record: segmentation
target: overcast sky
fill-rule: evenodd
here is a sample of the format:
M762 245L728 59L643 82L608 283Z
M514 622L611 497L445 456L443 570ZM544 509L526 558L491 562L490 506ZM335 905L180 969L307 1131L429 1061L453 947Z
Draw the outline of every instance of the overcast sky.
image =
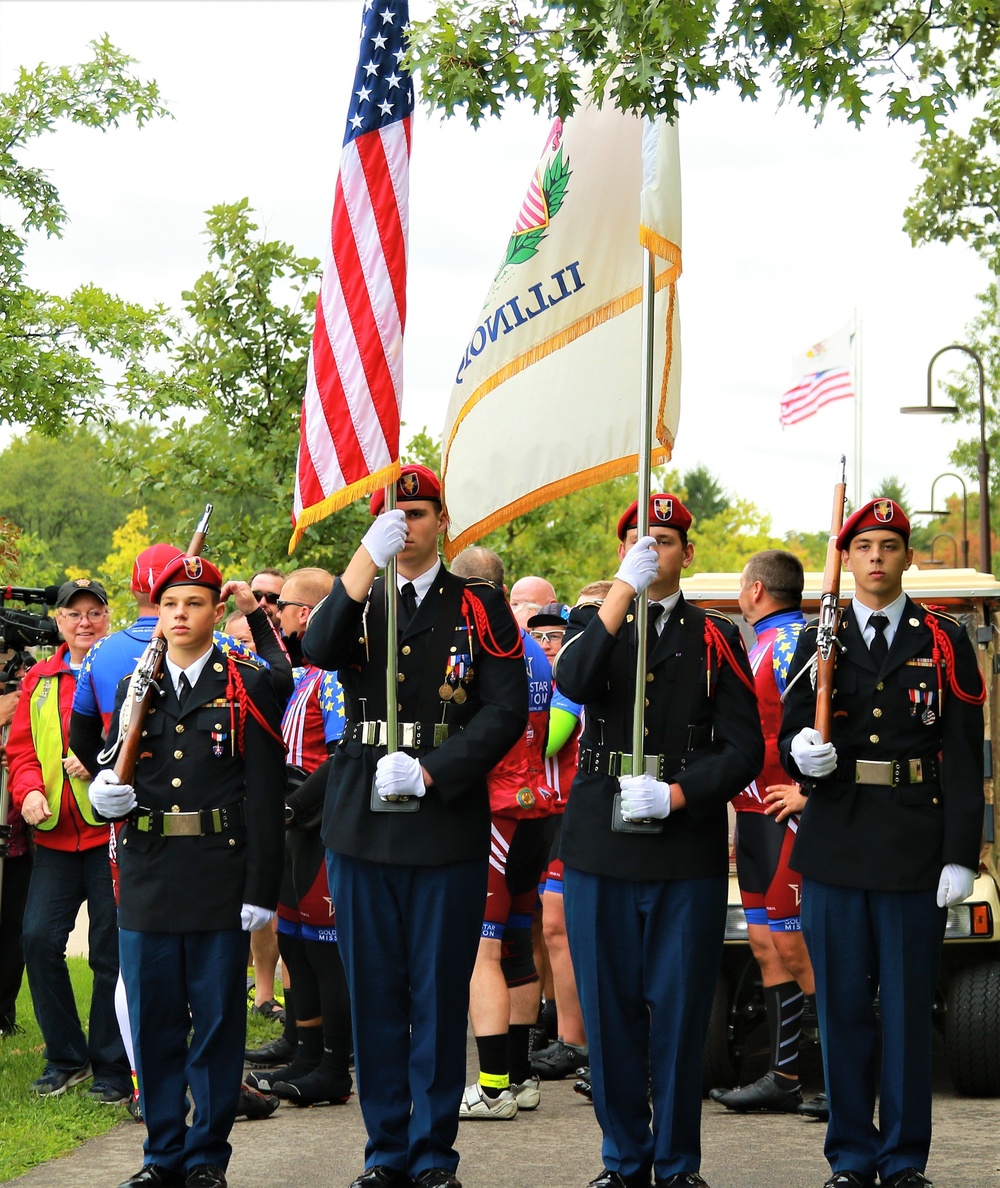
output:
M768 99L751 106L728 94L700 100L680 117L685 266L680 286L683 368L681 416L673 463L682 470L704 463L728 489L771 513L774 532L827 530L839 455L847 452L849 483L853 465L853 402L844 401L785 431L778 426L778 397L790 385L793 358L846 323L857 308L863 331L863 496L888 474L901 475L917 507L929 506L931 478L945 470L959 430L930 417L901 417L898 406L924 402L927 364L935 350L962 338L989 278L985 266L962 245L911 248L901 228L904 207L920 176L912 162L918 135L876 119L859 134L834 111L818 128L808 115ZM0 88L9 90L19 66L83 61L88 40L107 32L160 86L174 119L102 133L67 126L35 143L30 161L49 170L72 220L63 240L31 241L28 279L58 293L91 281L133 300L180 305L180 293L205 269L204 210L248 196L269 236L290 242L301 254L322 257L358 43L362 0L146 0L136 3L47 0L0 0ZM499 261L546 135L549 120L518 111L475 132L457 119L444 122L421 107L416 116L411 169L409 308L405 348L404 428L440 435L456 366ZM572 392L534 428L553 442L572 430ZM938 363L942 379L962 357L954 353ZM938 502L958 484L945 479L937 491Z

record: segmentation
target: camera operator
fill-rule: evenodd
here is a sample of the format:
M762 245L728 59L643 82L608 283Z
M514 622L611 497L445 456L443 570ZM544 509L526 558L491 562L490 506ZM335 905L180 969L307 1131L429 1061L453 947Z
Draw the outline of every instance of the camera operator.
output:
M100 1104L125 1104L131 1096L129 1068L115 1018L114 991L118 975L117 921L108 856L109 825L97 821L87 795L90 773L68 748L70 715L79 669L89 648L109 631L108 597L102 585L86 578L64 583L56 594L56 624L64 641L51 659L35 665L25 679L8 740L11 797L26 823L35 829L36 854L24 917L24 955L34 1008L46 1045L46 1066L31 1091L42 1096L57 1095L94 1075L89 1095ZM89 961L93 974L89 1041L80 1023L65 958L66 942L84 900L89 912Z

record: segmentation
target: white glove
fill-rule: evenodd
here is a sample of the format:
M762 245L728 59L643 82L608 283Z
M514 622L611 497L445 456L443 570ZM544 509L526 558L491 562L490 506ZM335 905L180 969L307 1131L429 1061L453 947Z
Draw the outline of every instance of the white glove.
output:
M791 755L800 772L805 776L813 778L825 778L833 773L837 767L838 757L834 745L830 742L824 743L819 732L812 727L803 727L793 738L790 749Z
M947 864L943 868L940 876L936 899L937 905L941 907L948 907L962 902L971 895L976 877L976 873L972 870L963 866L955 864Z
M392 800L404 796L423 797L426 790L423 780L422 768L418 759L397 751L384 756L377 762L375 782L379 796L384 800Z
M637 541L626 553L614 577L632 586L638 595L643 592L657 576L658 568L658 554L654 548L656 541L652 536L645 536Z
M243 931L252 932L258 931L269 925L274 918L275 912L266 908L244 903L241 908L241 927Z
M134 789L131 785L121 783L112 769L103 769L97 773L89 786L88 793L91 804L98 814L105 819L114 820L124 818L135 806L137 801Z
M670 812L670 784L657 780L649 774L642 774L638 776L623 776L619 781L622 793L621 808L622 819L626 821L641 820L651 818L662 819L668 817Z
M407 532L406 518L403 510L395 509L378 515L365 534L361 542L378 568L384 568L390 559L398 554L404 549Z

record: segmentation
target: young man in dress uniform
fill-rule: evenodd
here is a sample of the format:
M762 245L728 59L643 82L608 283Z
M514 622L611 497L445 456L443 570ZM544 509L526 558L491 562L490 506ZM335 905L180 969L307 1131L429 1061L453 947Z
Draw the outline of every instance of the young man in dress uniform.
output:
M224 1188L231 1148L227 1139L238 1110L246 1027L245 978L249 930L270 924L277 902L283 859L284 748L280 736L280 713L269 673L256 663L227 656L213 642L213 630L224 614L221 573L206 559L180 556L165 567L151 593L167 644L161 694L146 717L133 786L119 784L113 770L100 771L89 789L94 808L107 819L127 819L119 839L119 939L147 1137L144 1166L125 1185L186 1185L190 1188ZM188 1086L196 1106L191 1126L186 1124ZM120 706L128 686L123 680L117 697ZM117 730L117 712L111 726L111 742Z
M382 491L371 499L374 521L330 596L316 607L306 631L303 648L311 663L340 672L347 718L343 740L333 757L323 826L341 949L353 1003L358 1093L368 1135L366 1166L351 1188L459 1188L454 1143L466 1077L466 1017L486 895L491 820L486 775L520 738L527 721L527 685L520 635L501 592L488 583L452 576L437 558L437 540L445 525L437 476L423 466L404 466L396 486L397 510L385 511ZM385 720L387 648L384 580L375 575L396 555L399 617L397 647L399 737L388 743Z
M795 678L817 655L815 626L802 632L791 669L780 738L782 764L809 792L790 862L803 876L802 926L814 969L830 1114L825 1149L833 1174L824 1188L872 1188L877 1181L887 1188L929 1188L924 1174L931 1136L931 1017L948 906L970 895L978 866L983 814L983 684L965 628L946 615L917 606L902 590L902 574L912 563L907 517L892 499L876 499L847 520L836 543L855 581L855 595L839 625L831 740L824 743L813 727L816 697L808 674ZM881 1076L877 1048L880 1019L882 1038ZM872 1122L878 1092L879 1123Z
M680 591L680 575L693 561L694 547L686 538L692 516L676 496L666 493L650 496L650 534L637 541L637 503L625 511L618 525L621 565L604 603L574 608L554 673L563 694L586 706L578 769L563 821L561 848L567 928L589 1045L595 1111L602 1128L604 1168L590 1188L646 1188L652 1175L658 1188L706 1184L700 1174L701 1056L721 959L728 884L728 801L761 770L764 748L752 678L738 629L726 617L687 604ZM635 598L650 598L645 669L645 773L630 773L636 660ZM652 1081L652 1125L646 1091Z

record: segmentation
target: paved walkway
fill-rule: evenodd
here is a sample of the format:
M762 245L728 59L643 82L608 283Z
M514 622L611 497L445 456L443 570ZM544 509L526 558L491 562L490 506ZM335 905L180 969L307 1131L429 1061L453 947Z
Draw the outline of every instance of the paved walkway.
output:
M506 1122L463 1122L458 1142L462 1158L460 1173L465 1188L583 1188L601 1169L599 1132L590 1104L573 1092L571 1080L543 1085L541 1108ZM345 1106L303 1109L285 1105L269 1120L237 1123L233 1136L234 1155L228 1174L232 1188L345 1188L362 1166L365 1137L356 1097ZM703 1122L703 1174L713 1188L818 1188L829 1175L822 1151L825 1127L793 1116L738 1116L706 1101ZM943 1084L935 1097L935 1142L929 1171L937 1188L998 1188L1000 1184L1000 1101L960 1099ZM24 1188L113 1188L142 1165L143 1127L127 1121L105 1136L91 1140L67 1156L39 1167L11 1182Z

